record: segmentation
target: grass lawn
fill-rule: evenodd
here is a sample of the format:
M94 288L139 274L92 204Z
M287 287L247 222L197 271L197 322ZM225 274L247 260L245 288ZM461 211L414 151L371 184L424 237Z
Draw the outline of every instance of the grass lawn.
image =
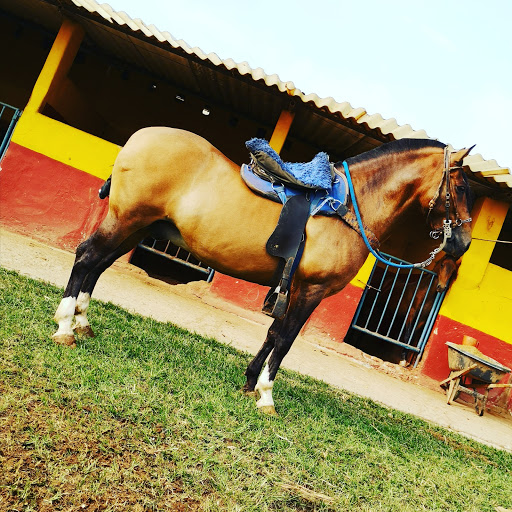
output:
M407 415L283 369L273 390L281 415L276 418L258 414L254 401L240 394L249 355L175 327L129 313L113 305L92 301L90 315L97 338L79 340L75 350L55 345L49 338L55 329L52 317L61 297L61 290L0 268L0 511L162 511L166 510L277 511L496 511L497 507L512 508L512 455L477 443Z

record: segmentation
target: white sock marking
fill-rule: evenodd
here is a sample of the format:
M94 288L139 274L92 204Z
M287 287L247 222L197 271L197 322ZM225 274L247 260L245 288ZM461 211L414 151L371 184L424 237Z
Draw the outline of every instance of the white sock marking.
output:
M75 312L76 310L75 319L75 325L72 327L74 328L78 327L83 328L90 326L87 317L87 311L89 306L90 300L90 294L82 292L80 292L77 299L76 303Z
M273 406L274 404L272 394L272 390L274 381L270 381L269 376L269 368L267 363L264 369L258 379L257 385L255 386L255 390L259 392L260 397L256 404L258 408L265 406Z
M59 305L55 314L54 319L59 325L58 329L55 335L73 335L73 330L71 326L74 316L76 303L76 299L72 297L66 297L61 300Z

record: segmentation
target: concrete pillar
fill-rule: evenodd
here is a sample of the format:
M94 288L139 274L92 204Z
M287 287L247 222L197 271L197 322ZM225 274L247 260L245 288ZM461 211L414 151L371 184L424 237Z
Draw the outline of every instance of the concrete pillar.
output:
M284 109L281 113L270 140L269 143L272 148L278 153L282 152L281 151L292 124L295 114L288 110Z
M51 102L52 96L59 88L63 81L66 77L70 68L79 49L84 35L84 31L80 25L70 20L65 19L62 24L35 85L28 103L25 110L35 112L39 112L44 106L46 102Z

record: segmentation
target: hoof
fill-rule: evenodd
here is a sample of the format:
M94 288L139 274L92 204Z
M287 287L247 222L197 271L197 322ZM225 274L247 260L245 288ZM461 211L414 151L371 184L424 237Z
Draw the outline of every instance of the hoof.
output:
M259 398L258 397L258 393L254 390L250 390L243 388L242 387L241 392L247 397Z
M77 335L90 338L95 337L95 335L90 325L86 325L88 326L75 326L73 329Z
M258 398L258 393L255 391L254 386L252 386L247 383L240 389L241 393L245 395L245 396Z
M266 405L258 408L259 411L267 415L272 416L278 416L274 406L272 405Z
M54 334L52 337L53 341L58 344L67 346L71 348L76 348L76 342L75 337L71 334Z

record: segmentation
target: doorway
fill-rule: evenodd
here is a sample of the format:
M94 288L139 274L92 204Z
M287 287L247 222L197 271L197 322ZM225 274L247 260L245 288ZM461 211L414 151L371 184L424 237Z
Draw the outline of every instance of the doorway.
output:
M348 331L345 341L365 352L390 362L417 366L421 358L446 292L436 291L438 278L437 273L421 268L398 268L376 261ZM408 262L389 255L383 255L393 263L407 264Z

